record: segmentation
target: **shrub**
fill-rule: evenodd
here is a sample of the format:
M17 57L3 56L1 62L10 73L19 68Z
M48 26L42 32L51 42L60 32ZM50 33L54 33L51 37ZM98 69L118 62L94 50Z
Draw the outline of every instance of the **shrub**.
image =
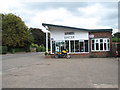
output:
M26 52L30 52L30 45L27 45L25 48Z
M11 50L12 55L13 54L15 53L15 49L13 47Z
M47 51L46 53L45 51L45 56L48 55Z
M36 52L41 52L41 47L37 47L36 50Z
M0 46L0 54L7 54L8 50L8 47L6 46Z
M30 46L31 48L35 48L40 47L36 44L32 43Z
M41 51L44 52L46 49L43 44L41 47Z
M120 38L112 38L112 42L120 42Z
M25 48L15 48L15 52L22 52L26 51Z

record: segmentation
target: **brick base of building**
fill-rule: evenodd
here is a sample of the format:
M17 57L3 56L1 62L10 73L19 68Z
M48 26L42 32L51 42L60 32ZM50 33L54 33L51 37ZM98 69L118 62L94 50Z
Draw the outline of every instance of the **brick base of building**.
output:
M71 56L71 58L75 58L86 57L90 57L89 53L80 53L76 54L70 54ZM55 56L55 54L53 54L52 53L51 58L54 58Z
M108 52L92 52L90 53L90 57L110 57L110 51Z
M71 58L77 58L90 57L110 57L110 51L108 52L96 52L84 53L73 54L69 54L71 55ZM53 54L52 53L51 58L54 58L55 55Z

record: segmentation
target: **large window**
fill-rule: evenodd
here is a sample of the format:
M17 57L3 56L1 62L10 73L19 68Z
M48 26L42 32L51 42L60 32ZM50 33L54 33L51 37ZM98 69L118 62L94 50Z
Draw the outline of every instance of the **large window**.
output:
M68 51L69 53L69 40L65 40L65 47Z
M85 52L88 52L88 40L84 40L85 46Z
M52 41L52 53L55 53L55 41Z
M108 38L98 38L96 39L92 39L91 42L91 47L92 49L90 50L95 51L109 51L110 49L110 39Z
M89 45L88 40L64 40L66 41L60 40L58 41L59 40L53 41L52 42L52 48L51 46L52 50L51 49L52 53L55 53L56 50L56 52L60 52L64 49L67 49L69 51L67 52L74 53L81 53L88 52L89 51L88 47Z
M79 40L75 40L75 52L79 52L80 51L79 48Z
M61 50L65 49L65 44L64 43L66 42L62 41L61 40L60 47L61 47L60 51L63 51Z
M56 49L55 47L56 52L60 52L60 42L58 40L56 43Z
M84 52L84 41L80 41L80 52Z
M74 52L74 40L71 40L70 43L71 48L71 52Z

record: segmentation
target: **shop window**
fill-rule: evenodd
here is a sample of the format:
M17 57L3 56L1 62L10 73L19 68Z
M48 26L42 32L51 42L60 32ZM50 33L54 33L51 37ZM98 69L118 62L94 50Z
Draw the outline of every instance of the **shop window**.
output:
M75 52L79 52L79 40L75 40Z
M71 40L70 42L71 46L70 44L71 48L71 52L74 52L74 40Z
M65 42L65 46L69 53L69 40L66 40Z
M60 45L61 49L60 48L61 52L64 48L64 41L61 41Z
M55 47L56 52L60 52L60 42L56 42L56 49Z
M52 41L52 53L55 53L55 41Z
M88 52L88 40L84 40L85 42L85 52Z
M73 53L82 52L88 52L89 48L88 50L88 43L89 45L88 40L66 40L64 41L52 41L52 53L55 53L56 50L56 52L60 52L64 49L67 49L69 53L70 52L75 52Z
M84 42L80 42L80 52L84 52Z

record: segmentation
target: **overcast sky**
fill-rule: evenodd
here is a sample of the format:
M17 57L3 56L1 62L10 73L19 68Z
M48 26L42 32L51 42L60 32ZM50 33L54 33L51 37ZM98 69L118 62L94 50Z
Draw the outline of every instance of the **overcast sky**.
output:
M30 29L30 27L37 28L41 28L43 29L42 23L54 24L59 25L69 26L81 28L90 29L99 29L103 28L106 29L112 28L114 33L115 31L116 33L118 26L118 3L116 2L41 2L37 1L37 2L32 1L18 0L2 0L2 3L0 3L0 13L6 13L4 14L11 13L15 14L19 16L20 16L25 23Z

